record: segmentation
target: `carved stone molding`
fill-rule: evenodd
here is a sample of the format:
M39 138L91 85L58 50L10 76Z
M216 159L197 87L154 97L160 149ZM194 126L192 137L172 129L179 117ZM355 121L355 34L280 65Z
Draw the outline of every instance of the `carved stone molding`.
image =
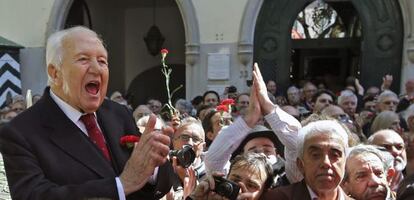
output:
M407 52L407 57L411 63L414 63L414 49L408 49Z
M189 66L194 66L199 60L200 55L199 48L200 48L198 44L187 44L186 47L186 53L185 51L186 57L186 64L191 65Z
M249 65L252 61L253 55L253 44L249 43L239 43L238 48L238 56L240 63L244 65L245 66Z

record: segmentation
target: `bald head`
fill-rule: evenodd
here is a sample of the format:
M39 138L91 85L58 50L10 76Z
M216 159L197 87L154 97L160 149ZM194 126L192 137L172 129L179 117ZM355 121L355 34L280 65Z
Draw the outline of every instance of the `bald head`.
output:
M343 116L346 115L344 111L341 107L334 105L330 105L326 107L321 111L321 114L332 117L333 118L338 119Z
M389 129L385 129L376 132L367 139L368 143L384 147L389 152L393 155L395 159L394 164L396 171L401 171L405 168L407 160L406 156L406 152L405 148L404 141L400 135L396 132L393 130Z
M388 139L393 141L394 142L399 142L403 143L404 142L402 138L398 133L393 130L389 129L384 129L376 132L368 138L368 142L372 144L379 145L383 142L383 141Z
M299 119L300 115L300 114L297 108L294 107L289 105L284 105L286 106L282 106L281 109L283 110L294 117L298 119Z

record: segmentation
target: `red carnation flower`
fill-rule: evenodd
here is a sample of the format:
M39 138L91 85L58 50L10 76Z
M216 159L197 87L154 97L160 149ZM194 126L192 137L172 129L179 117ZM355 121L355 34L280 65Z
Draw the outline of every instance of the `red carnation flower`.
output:
M161 52L160 50L161 54L168 54L169 53L167 49L163 48L162 50L161 48Z
M224 105L220 105L216 107L216 110L220 112L228 112L228 106Z
M221 103L221 105L234 105L234 99L224 99Z
M126 146L128 148L133 148L135 142L139 142L140 138L139 136L133 135L128 135L121 137L120 142L122 146Z

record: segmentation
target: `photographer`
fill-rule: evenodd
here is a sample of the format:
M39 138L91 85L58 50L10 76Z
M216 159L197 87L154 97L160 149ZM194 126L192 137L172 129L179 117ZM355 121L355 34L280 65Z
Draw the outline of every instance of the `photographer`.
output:
M231 199L242 199L255 200L259 199L262 192L268 189L272 182L273 172L272 167L265 155L261 153L259 154L252 152L251 152L237 156L232 162L228 176L227 175L228 180L215 177L201 182L186 200L196 200L219 199L225 198Z
M204 131L199 121L191 117L186 117L182 122L173 136L172 141L173 146L173 150L170 154L172 158L173 167L175 172L175 180L173 185L174 195L174 199L179 199L183 196L186 196L183 193L186 188L184 188L184 184L190 173L192 174L194 173L196 180L198 180L205 175L205 168L203 159L202 154L205 142L204 141Z

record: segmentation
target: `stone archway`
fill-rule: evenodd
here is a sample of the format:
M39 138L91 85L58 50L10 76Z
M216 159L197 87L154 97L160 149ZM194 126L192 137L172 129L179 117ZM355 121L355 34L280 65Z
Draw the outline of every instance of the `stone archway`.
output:
M199 61L200 53L199 46L200 38L198 20L192 0L176 0L176 3L181 14L184 26L185 32L185 65L186 63L185 72L186 76L185 79L187 83L195 82L195 81L199 80L198 70L194 68L197 67ZM53 2L53 6L47 27L46 34L46 38L52 33L64 28L67 17L70 9L72 5L75 0L57 0ZM186 85L186 94L187 98L191 98L193 94L198 94L198 89L196 84Z
M46 34L46 38L48 38L50 34L63 29L65 25L66 19L72 4L73 4L74 0L55 0L52 7L51 15L50 15L47 27Z
M364 85L380 85L383 74L392 74L396 83L400 83L403 39L403 29L401 11L398 2L385 0L350 0L358 13L362 24L363 34L361 49L360 66L360 79ZM283 0L264 0L263 5L256 23L255 34L254 60L259 62L265 79L277 79L282 88L286 88L290 83L290 74L291 50L292 44L290 30L297 15L311 0L299 0L295 1ZM399 92L399 84L393 84L392 89Z

